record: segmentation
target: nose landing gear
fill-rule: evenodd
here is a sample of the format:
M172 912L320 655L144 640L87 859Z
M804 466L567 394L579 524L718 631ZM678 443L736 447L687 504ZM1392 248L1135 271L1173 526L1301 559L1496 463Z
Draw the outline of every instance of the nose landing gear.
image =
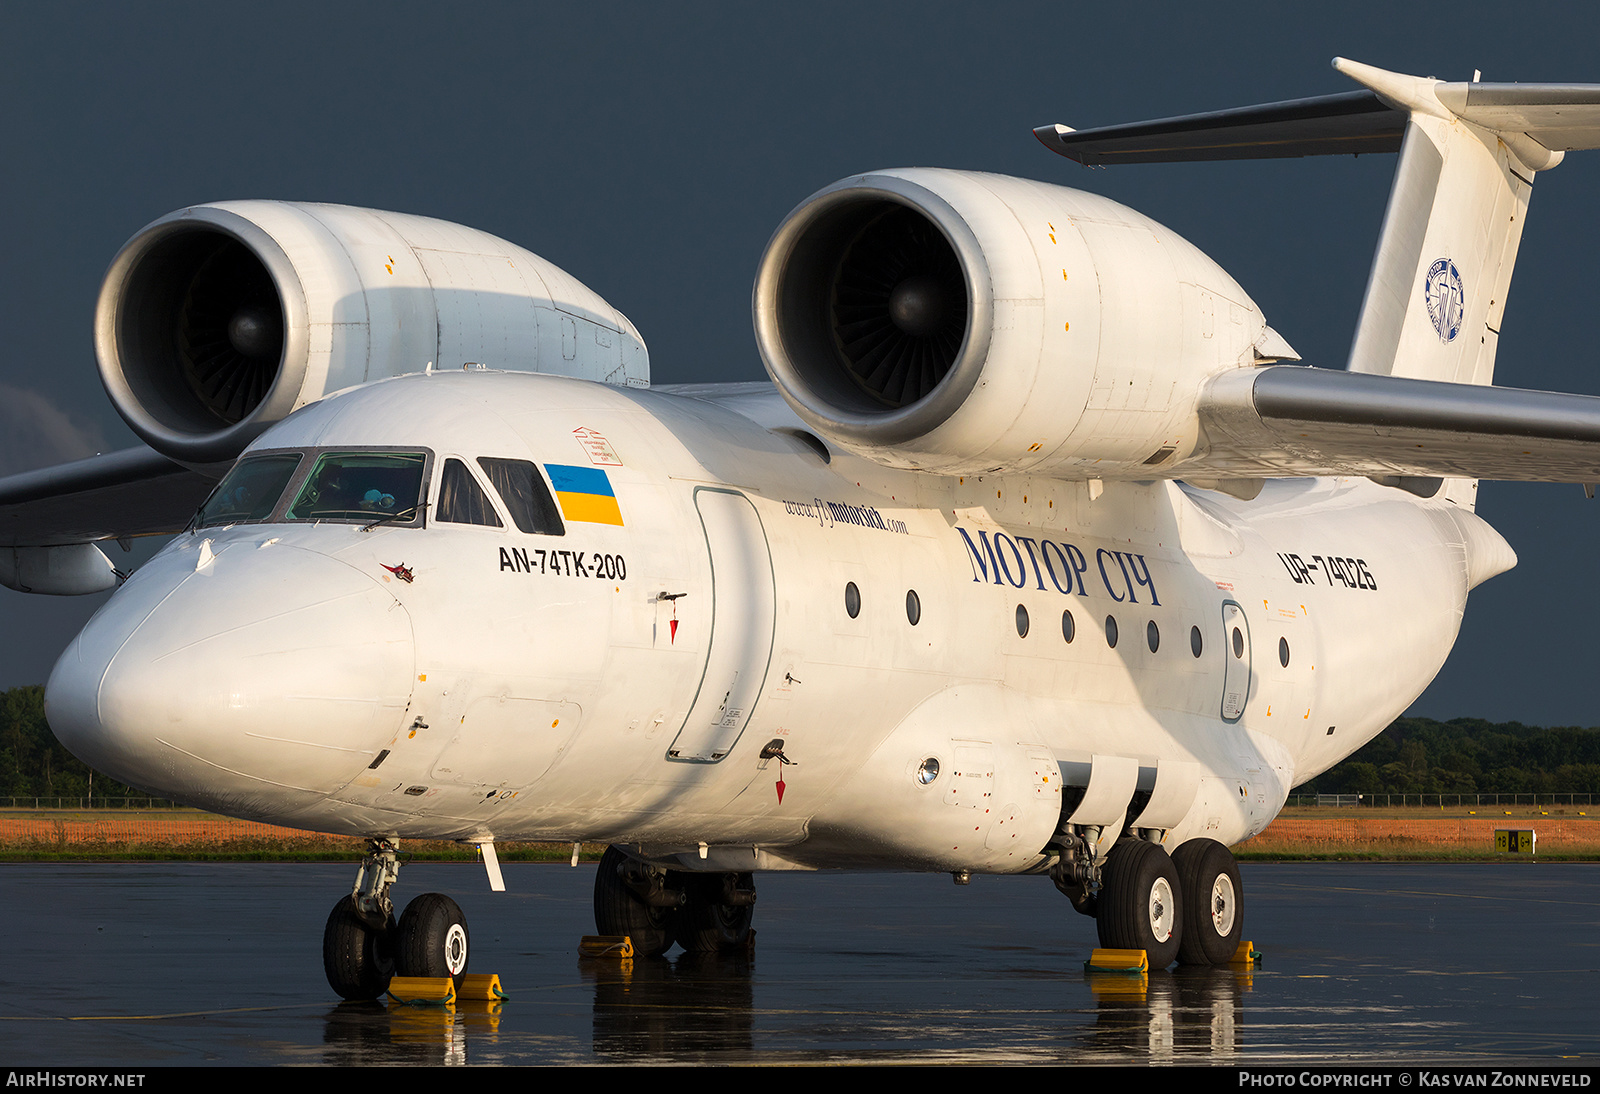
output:
M393 945L396 924L392 914L375 923L361 915L352 896L344 896L334 907L325 927L323 949L325 971L330 985L338 995L347 1000L377 999L386 991L395 972Z
M413 899L396 922L389 892L398 875L399 863L395 841L372 840L352 892L336 904L325 926L323 949L325 971L331 988L345 1000L368 1000L382 997L394 975L433 977L452 976L460 986L469 958L469 933L464 915L454 900L440 893L424 893Z
M464 915L454 899L439 893L424 893L413 899L402 914L395 936L394 950L397 969L401 975L425 977L453 977L459 988L467 967L469 952L469 933Z

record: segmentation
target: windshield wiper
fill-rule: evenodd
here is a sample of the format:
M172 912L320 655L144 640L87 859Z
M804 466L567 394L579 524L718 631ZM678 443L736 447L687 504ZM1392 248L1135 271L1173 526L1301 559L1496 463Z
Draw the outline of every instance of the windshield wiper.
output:
M390 514L385 514L360 529L363 532L369 532L379 525L402 518L414 519L420 509L425 509L430 503L424 502Z

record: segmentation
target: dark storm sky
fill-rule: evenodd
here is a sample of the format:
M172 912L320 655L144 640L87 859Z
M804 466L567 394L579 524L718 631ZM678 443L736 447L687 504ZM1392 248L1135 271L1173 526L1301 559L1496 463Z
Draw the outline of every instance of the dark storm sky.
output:
M104 397L93 361L91 320L98 283L111 256L143 224L182 205L243 196L329 201L432 215L482 228L541 253L591 285L632 318L648 342L656 382L762 379L751 333L748 292L767 236L791 206L838 177L883 166L934 165L1024 175L1105 193L1170 225L1229 269L1309 363L1343 366L1393 171L1393 156L1088 170L1045 152L1028 131L1050 121L1081 127L1353 89L1327 64L1334 55L1447 79L1600 82L1596 15L1579 6L1476 4L1349 7L1303 14L1299 5L1022 4L588 5L0 4L0 327L0 474L136 443ZM1600 694L1590 656L1600 585L1592 576L1600 512L1576 487L1485 484L1478 511L1510 539L1522 564L1473 594L1456 652L1414 713L1600 725ZM1496 378L1502 384L1600 394L1593 335L1600 153L1587 153L1538 178L1505 321ZM45 681L55 657L102 598L34 598L0 589L0 687Z

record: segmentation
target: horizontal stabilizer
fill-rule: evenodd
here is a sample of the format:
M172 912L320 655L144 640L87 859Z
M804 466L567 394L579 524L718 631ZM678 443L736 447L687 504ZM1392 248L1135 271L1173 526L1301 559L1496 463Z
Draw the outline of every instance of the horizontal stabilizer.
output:
M1085 165L1252 159L1395 152L1400 149L1410 111L1416 107L1415 94L1381 96L1370 89L1161 119L1076 130L1062 124L1036 127L1035 136L1053 151ZM1554 152L1600 148L1600 85L1460 82L1443 82L1406 78L1425 88L1445 112L1517 143L1524 137ZM1381 71L1341 60L1339 68L1359 79Z
M1209 451L1174 471L1178 476L1259 477L1344 475L1472 478L1476 479L1600 483L1600 397L1424 380L1294 366L1275 366L1226 374L1211 383L1199 407Z
M1453 83L1437 85L1435 92L1441 103L1461 119L1497 133L1522 133L1551 151L1573 151L1600 148L1600 85L1588 84Z
M1372 92L1363 90L1163 119L1078 130L1058 125L1035 128L1035 136L1051 150L1086 165L1300 157L1317 155L1395 152L1400 148L1408 114L1389 105Z

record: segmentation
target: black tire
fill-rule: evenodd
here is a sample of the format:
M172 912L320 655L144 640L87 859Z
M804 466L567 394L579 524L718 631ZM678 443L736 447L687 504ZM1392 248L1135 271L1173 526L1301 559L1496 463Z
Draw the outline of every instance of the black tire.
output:
M1172 856L1178 871L1185 926L1177 959L1184 965L1225 965L1238 949L1243 929L1242 884L1235 860L1226 847L1211 839L1195 839L1182 844Z
M631 938L636 955L650 957L662 955L673 944L678 908L650 906L624 882L621 872L630 862L629 856L611 845L604 854L597 870L594 895L594 908L597 933L604 935L626 935Z
M470 946L468 927L462 910L453 899L438 893L425 893L414 898L402 913L396 933L395 952L396 968L399 975L414 977L452 977L459 988L467 970Z
M393 915L389 916L384 931L375 930L357 914L353 897L347 895L335 905L326 923L323 942L324 965L329 984L338 995L347 1000L374 1000L384 995L395 972L393 947L396 927Z
M685 879L688 901L679 911L675 931L676 940L686 952L703 953L736 951L748 946L754 905L731 905L722 903L724 876L719 874L706 875L688 875ZM742 873L735 880L736 888L753 893L754 887L752 874Z
M1097 930L1102 947L1146 950L1150 969L1165 969L1177 958L1183 932L1183 907L1181 884L1172 859L1160 846L1141 840L1123 838L1113 847L1102 873L1102 882L1097 901Z

